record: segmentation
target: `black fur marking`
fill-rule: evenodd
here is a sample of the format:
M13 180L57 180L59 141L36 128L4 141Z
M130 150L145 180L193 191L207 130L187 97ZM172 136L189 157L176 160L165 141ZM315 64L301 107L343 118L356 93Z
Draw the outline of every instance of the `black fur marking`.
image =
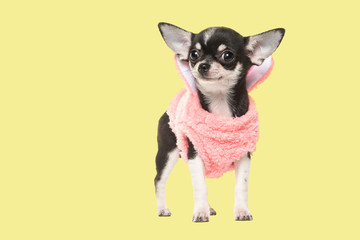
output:
M205 96L199 91L197 91L198 93L199 98L200 102L201 105L203 109L209 112L210 112L209 107L209 105L207 101L205 100Z
M243 78L239 80L232 90L232 92L236 92L238 94L232 94L228 95L228 100L230 108L232 112L233 117L240 117L245 114L248 110L249 103L249 99L247 90L246 86L245 75Z
M193 144L192 143L189 138L187 138L188 142L188 160L190 160L194 159L197 153L195 149Z
M212 208L210 208L210 215L213 216L217 214L215 210Z
M230 70L235 69L237 62L244 62L247 57L244 52L245 46L244 41L244 37L235 31L231 29L223 27L215 28L215 31L206 44L205 44L204 40L204 36L208 30L207 29L192 37L192 44L190 49L196 49L195 47L196 43L200 43L201 47L200 58L196 59L196 61L189 60L191 65L193 66L199 61L207 60L207 62L218 61L225 69ZM229 50L235 54L235 60L227 63L219 60L223 52L218 52L218 48L221 44L225 44L227 46L226 50Z
M155 184L160 180L162 173L162 172L165 167L168 160L168 154L172 151L177 147L176 142L176 137L174 133L172 131L169 125L169 116L165 112L160 119L159 121L158 128L158 133L157 137L158 145L158 150L156 158L156 166L157 174L154 180Z
M226 70L234 70L237 64L240 63L243 68L236 84L230 91L237 94L228 94L228 100L231 112L233 117L239 117L245 114L248 110L249 102L248 93L246 87L246 75L252 64L249 58L245 53L245 44L248 39L243 37L235 31L231 29L223 27L215 28L215 29L211 37L208 40L206 44L204 41L204 36L208 30L205 30L193 36L192 45L189 49L196 49L195 45L198 43L201 45L200 57L196 60L188 59L192 67L194 67L198 61L205 61L210 64L214 61L219 62ZM231 51L234 55L234 60L227 63L221 60L222 52L218 52L218 47L223 44L226 45L226 51ZM209 105L206 100L204 95L198 90L201 105L204 110L209 111Z

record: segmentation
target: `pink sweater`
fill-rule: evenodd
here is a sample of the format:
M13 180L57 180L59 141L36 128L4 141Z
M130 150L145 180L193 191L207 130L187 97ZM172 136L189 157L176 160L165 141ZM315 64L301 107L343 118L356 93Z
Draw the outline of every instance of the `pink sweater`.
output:
M205 170L205 176L209 178L217 178L221 176L226 172L234 169L234 162L239 159L242 155L254 152L258 138L259 125L257 113L254 102L249 96L249 107L247 113L240 117L234 118L221 116L205 111L201 106L196 90L195 84L187 63L179 60L175 57L176 66L180 74L186 85L173 99L167 111L170 120L169 124L177 139L177 145L181 152L181 157L187 162L188 148L188 142L187 137L192 142L196 151L200 156L204 164ZM247 76L247 87L249 91L266 79L272 70L273 61L270 56L261 67L252 67Z
M211 178L216 178L221 176L226 172L234 169L234 162L248 152L252 153L255 149L258 136L259 125L257 112L253 101L250 97L250 103L248 112L241 117L235 118L224 117L210 113L202 109L198 98L185 89L183 89L173 99L167 112L170 119L170 126L177 138L177 145L181 152L181 157L187 162L188 148L187 136L189 138L197 152L200 156L204 164L206 177Z

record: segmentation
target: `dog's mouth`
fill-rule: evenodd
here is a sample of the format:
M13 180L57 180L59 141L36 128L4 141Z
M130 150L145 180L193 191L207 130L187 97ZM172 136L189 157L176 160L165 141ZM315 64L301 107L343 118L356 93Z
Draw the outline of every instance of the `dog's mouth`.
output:
M202 80L209 81L217 81L222 79L224 77L221 76L219 77L201 77Z
M193 75L195 78L196 79L206 81L217 81L222 79L224 77L220 75L216 72L216 73L209 72L204 74L202 74L197 71L192 71Z

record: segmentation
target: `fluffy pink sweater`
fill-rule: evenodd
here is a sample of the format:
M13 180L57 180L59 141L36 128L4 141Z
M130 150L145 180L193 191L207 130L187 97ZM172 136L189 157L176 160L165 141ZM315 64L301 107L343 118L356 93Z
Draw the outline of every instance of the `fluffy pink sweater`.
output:
M188 137L193 144L195 149L200 156L204 164L205 170L205 176L209 178L217 178L221 176L226 172L234 169L234 162L239 159L242 155L254 152L258 138L259 125L257 113L254 102L249 96L249 107L247 113L240 117L234 118L226 117L213 114L202 109L196 90L194 79L189 70L188 64L175 57L176 66L187 87L179 92L172 101L167 112L170 120L169 124L177 139L177 145L181 152L181 157L187 162L188 148ZM273 61L270 56L261 67L254 67L250 70L246 80L249 91L266 79L272 70Z
M167 112L170 119L170 126L177 138L177 145L181 152L181 157L187 162L188 148L187 136L193 144L194 147L204 163L206 177L211 178L216 178L221 176L226 172L234 169L234 162L241 156L248 152L252 153L255 149L258 136L259 125L257 112L253 101L250 97L250 105L247 113L241 117L235 118L224 117L210 113L202 109L198 97L183 89L173 99Z

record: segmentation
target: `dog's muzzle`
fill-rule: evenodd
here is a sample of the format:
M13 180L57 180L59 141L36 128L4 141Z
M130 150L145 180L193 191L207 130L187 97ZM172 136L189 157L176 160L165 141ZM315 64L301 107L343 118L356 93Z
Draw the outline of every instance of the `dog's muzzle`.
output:
M201 75L205 77L209 71L210 67L210 64L206 63L203 63L199 65L198 70L198 71Z

